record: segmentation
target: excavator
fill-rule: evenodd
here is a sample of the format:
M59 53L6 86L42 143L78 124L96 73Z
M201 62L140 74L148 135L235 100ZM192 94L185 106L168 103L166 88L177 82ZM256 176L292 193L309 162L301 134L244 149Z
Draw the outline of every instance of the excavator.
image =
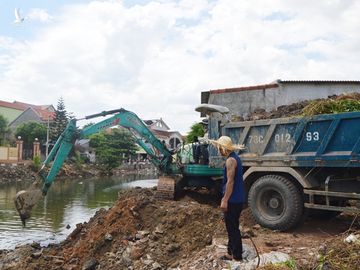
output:
M78 140L89 136L111 127L120 126L127 129L134 137L137 144L144 149L148 156L150 161L159 169L159 179L157 189L157 197L168 199L173 199L178 188L183 188L187 186L196 187L210 187L214 185L214 179L218 178L222 176L222 168L212 168L205 164L196 164L187 159L182 159L178 156L185 151L181 147L174 151L170 151L163 142L158 139L137 115L130 111L121 108L115 110L107 111L87 116L80 119L71 119L62 134L60 135L48 156L44 161L41 168L37 174L37 178L27 190L19 191L16 195L14 201L21 220L24 226L31 215L31 210L47 193L63 164ZM109 116L113 116L94 124L89 125L82 129L76 128L77 121Z

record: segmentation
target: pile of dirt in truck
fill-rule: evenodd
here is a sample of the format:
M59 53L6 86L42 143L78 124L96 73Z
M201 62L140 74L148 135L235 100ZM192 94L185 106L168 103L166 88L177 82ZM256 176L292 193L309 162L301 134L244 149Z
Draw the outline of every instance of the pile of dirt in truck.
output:
M288 105L284 105L280 106L275 109L268 112L264 109L260 108L254 110L254 112L244 119L245 118L240 117L236 117L233 120L241 121L246 120L244 121L267 119L271 119L288 117L303 116L311 116L321 114L328 114L345 112L360 111L360 93L355 92L351 93L339 95L333 95L323 99L307 100L302 101Z
M155 189L134 189L121 192L118 200L109 210L101 209L87 223L77 224L65 241L45 248L35 243L17 248L10 251L0 251L0 269L81 269L85 270L96 269L204 269L244 269L235 262L220 259L222 252L226 251L226 235L225 226L221 220L221 214L218 207L219 202L206 189L196 191L188 190L183 193L180 198L174 201L160 200L155 197ZM354 235L359 234L359 221L352 216L341 216L331 221L307 220L298 228L289 232L281 232L264 229L253 222L249 209L245 209L242 214L242 231L246 236L250 236L260 254L274 251L288 254L292 258L288 265L294 261L299 269L310 269L326 261L334 253L331 244L339 240L341 244L350 227ZM355 253L346 259L350 260L359 259L359 243L347 244L347 246L355 245ZM290 269L284 263L267 269ZM245 245L252 247L253 243L248 238L243 240ZM334 267L330 269L343 269Z

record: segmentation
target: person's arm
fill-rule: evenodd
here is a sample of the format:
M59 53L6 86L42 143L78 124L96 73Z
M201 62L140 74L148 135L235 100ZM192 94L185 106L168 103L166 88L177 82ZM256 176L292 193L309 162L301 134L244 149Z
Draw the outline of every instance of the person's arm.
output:
M222 211L227 211L228 205L228 201L233 191L235 175L237 163L235 159L233 158L228 158L226 162L227 174L227 181L223 198L222 198L220 207Z

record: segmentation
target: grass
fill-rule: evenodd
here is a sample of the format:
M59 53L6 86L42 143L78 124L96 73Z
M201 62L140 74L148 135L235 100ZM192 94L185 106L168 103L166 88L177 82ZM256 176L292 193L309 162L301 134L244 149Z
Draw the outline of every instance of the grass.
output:
M322 114L333 114L338 113L349 112L360 111L360 93L351 93L349 94L345 94L338 96L335 98L329 98L329 99L313 101L302 110L302 116L310 116Z

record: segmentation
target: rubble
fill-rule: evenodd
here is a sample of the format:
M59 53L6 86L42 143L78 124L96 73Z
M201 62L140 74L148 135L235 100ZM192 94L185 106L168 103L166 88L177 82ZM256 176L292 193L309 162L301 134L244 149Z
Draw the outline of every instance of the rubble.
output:
M243 262L230 261L220 259L226 252L227 237L224 224L221 220L221 214L218 207L219 201L208 195L206 190L200 190L196 197L191 193L186 193L176 201L159 200L154 197L156 189L134 189L120 192L118 201L108 210L101 209L86 223L78 224L64 242L46 247L41 247L37 244L22 246L10 251L0 251L0 270L25 269L31 270L40 269L65 269L70 270L111 269L141 269L145 270L168 269L174 270L193 269L212 269L216 270L229 269L256 269L258 262L258 252L260 260L261 269L288 269L279 267L277 262L281 262L281 267L293 259L307 270L306 265L315 266L319 264L319 259L328 258L332 248L330 244L325 244L326 240L335 238L338 233L346 230L348 225L342 221L334 225L311 223L296 231L287 233L268 230L257 225L248 217L249 213L246 208L241 218L241 230L244 236L243 243L244 249ZM328 232L324 234L317 230L319 225ZM264 263L273 262L272 268ZM345 245L342 237L340 242Z

